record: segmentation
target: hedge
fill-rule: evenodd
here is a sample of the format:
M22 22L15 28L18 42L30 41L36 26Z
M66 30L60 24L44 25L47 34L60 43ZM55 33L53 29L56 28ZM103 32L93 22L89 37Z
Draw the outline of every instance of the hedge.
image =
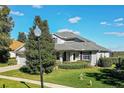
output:
M77 69L86 68L90 67L90 66L88 62L75 62L67 63L66 61L66 63L58 65L59 68L64 69Z
M120 59L120 57L118 61L120 62L116 63L116 67L114 67L118 70L124 70L124 59Z
M122 57L110 57L108 58L100 58L97 65L101 67L111 67L113 63L114 64L120 63L118 62L124 60L124 58Z

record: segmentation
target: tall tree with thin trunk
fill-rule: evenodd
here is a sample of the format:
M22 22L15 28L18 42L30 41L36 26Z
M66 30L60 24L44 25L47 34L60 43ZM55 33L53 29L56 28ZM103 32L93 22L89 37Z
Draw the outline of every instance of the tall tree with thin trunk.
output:
M40 37L40 45L41 43L40 48L41 48L40 52L43 65L44 71L45 73L49 73L52 72L54 66L55 58L54 44L51 34L50 35L48 24L46 20L44 21L43 22L39 16L36 16L34 20L34 25L31 29L30 27L30 30L27 40L25 47L26 47L26 53L25 51L26 57L26 61L27 59L26 63L27 67L26 65L27 72L32 73L38 73L40 70L39 53L38 55L38 44L37 37L35 37L34 32L34 31L36 27L37 26L38 26L42 33Z
M6 6L0 6L0 62L7 62L9 55L9 46L11 42L10 36L10 32L14 26L14 21L13 23L12 17L9 16L10 12L10 9Z
M18 37L18 41L23 42L23 44L26 40L26 36L24 32L19 32Z

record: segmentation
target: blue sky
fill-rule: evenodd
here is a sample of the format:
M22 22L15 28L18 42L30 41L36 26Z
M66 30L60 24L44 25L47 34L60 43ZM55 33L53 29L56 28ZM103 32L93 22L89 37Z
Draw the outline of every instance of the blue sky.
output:
M33 24L34 17L37 15L41 16L41 17L44 21L45 19L48 20L50 31L52 33L65 31L72 31L77 34L81 35L81 36L93 41L100 45L113 50L123 50L124 52L124 42L123 44L124 38L124 6L83 6L85 5L79 6L55 6L51 5L53 6L9 6L11 10L11 14L10 15L12 16L15 23L15 27L14 27L12 32L11 33L12 38L14 38L16 39L18 35L18 32L23 32L28 33L29 29Z

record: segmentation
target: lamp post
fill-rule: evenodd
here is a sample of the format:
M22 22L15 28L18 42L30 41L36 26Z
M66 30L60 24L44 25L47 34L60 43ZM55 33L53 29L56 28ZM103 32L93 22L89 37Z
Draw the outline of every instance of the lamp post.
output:
M41 60L42 62L41 57L40 49L41 51L40 45L40 41L41 31L36 25L36 28L34 32L35 35L38 39L38 52L40 65L40 75L41 87L41 88L45 87L43 85L43 66Z

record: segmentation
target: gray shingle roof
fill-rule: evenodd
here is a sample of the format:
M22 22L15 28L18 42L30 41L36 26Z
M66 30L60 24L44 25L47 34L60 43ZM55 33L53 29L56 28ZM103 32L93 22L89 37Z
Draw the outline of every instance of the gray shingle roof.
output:
M69 41L67 41L62 44L55 44L55 48L57 51L68 50L81 51L81 50L88 51L92 50L99 51L111 51L101 46L96 44L96 43L82 37L80 37L80 36L75 34L71 32L61 32L54 34L66 40L77 38L78 39L84 41L84 42Z

